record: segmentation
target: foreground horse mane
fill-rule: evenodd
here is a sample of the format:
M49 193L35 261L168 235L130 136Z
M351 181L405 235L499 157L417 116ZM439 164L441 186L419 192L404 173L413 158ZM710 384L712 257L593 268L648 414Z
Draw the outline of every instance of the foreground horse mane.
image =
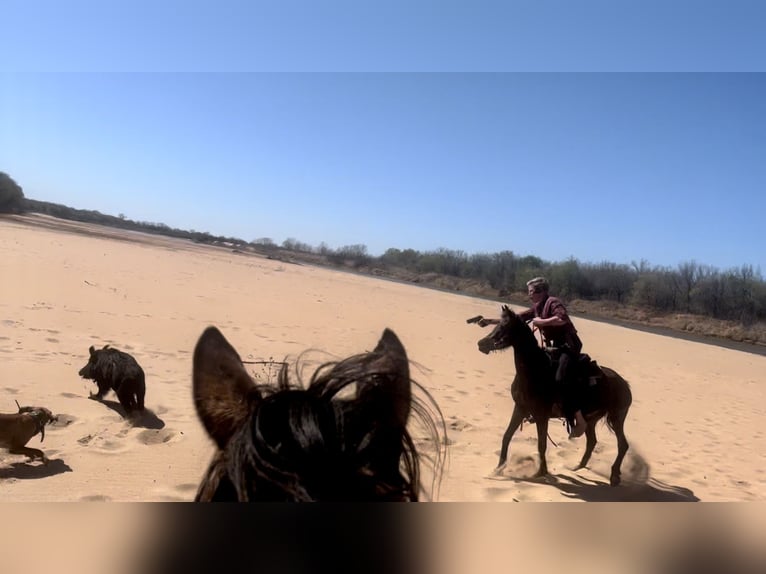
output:
M418 501L422 490L421 465L425 459L432 464L434 475L433 487L439 482L444 456L444 422L438 407L426 390L410 379L408 359L401 343L394 333L387 328L373 351L352 356L341 361L325 363L315 370L307 384L303 384L298 367L292 379L287 363L282 364L275 383L256 383L246 371L238 354L215 327L210 327L201 335L194 354L194 396L198 414L211 438L217 443L218 450L199 487L196 500L269 501ZM420 453L406 425L411 418L426 435L422 443L432 447L432 454ZM413 396L413 388L424 398Z

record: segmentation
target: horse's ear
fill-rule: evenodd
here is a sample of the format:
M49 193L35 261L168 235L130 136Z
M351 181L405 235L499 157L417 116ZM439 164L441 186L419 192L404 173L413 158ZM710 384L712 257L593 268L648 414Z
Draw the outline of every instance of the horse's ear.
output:
M377 421L390 426L402 427L406 426L411 404L411 385L408 359L404 347L399 339L391 329L385 329L376 347L371 353L371 360L367 367L373 376L373 380L361 386L359 397L375 409L373 416Z
M250 398L259 395L252 379L246 371L238 354L216 327L208 327L200 337L195 348L193 359L193 396L197 413L210 437L216 442L219 448L223 448L235 432L248 418L250 411Z
M89 353L90 355L94 355L95 354L95 350L94 346L91 345L89 348Z

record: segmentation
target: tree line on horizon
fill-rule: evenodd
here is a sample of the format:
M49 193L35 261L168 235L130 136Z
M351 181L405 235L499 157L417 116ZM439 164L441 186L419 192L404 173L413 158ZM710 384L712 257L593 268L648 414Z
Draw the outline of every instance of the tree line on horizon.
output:
M21 187L6 173L0 171L0 212L11 213L36 212L61 218L177 237L203 243L249 249L269 254L280 252L309 255L325 263L363 270L376 268L390 271L401 270L417 275L437 274L480 282L497 291L498 296L526 292L526 280L542 274L549 280L552 292L565 299L580 299L632 305L660 313L687 313L734 321L747 325L766 320L766 284L760 270L747 264L723 270L691 260L680 263L675 267L650 265L647 261L633 262L629 265L610 262L590 263L572 259L551 263L533 255L520 256L509 250L495 253L469 253L444 248L423 252L412 249L389 248L380 256L369 255L365 244L353 244L334 249L323 243L316 247L290 237L280 244L266 237L248 241L233 237L216 236L206 232L177 229L161 223L132 221L121 214L117 216L103 214L97 211L76 209L59 204L25 198Z

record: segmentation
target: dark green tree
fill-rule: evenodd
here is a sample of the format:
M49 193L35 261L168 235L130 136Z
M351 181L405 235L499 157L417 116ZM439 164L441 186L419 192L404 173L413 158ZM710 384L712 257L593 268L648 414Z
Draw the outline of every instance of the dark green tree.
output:
M25 200L22 188L9 175L4 172L0 172L0 212L7 213L20 213L24 211L25 204Z

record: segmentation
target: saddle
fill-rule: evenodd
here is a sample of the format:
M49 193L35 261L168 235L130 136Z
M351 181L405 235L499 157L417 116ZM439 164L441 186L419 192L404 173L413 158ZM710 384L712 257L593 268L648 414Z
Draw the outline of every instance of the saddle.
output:
M584 382L584 378L588 380L588 386L592 386L598 383L602 376L602 372L596 361L590 357L587 353L580 353L576 360L573 360L568 367L568 377L578 383ZM549 357L554 371L558 368L559 359L562 353L561 349L556 347L547 347L545 350Z

